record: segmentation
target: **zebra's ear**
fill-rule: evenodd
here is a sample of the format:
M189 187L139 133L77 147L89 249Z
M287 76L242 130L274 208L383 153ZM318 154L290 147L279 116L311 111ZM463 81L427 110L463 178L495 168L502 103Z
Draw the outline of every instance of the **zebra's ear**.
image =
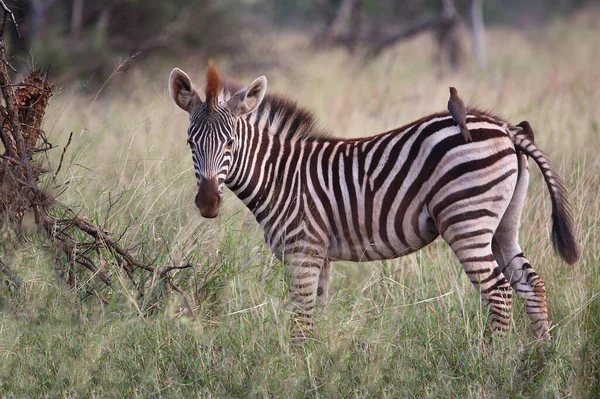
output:
M234 115L239 116L250 113L250 112L254 111L261 102L265 94L267 86L267 81L266 77L262 76L252 82L248 87L241 90L232 96L227 102L226 106Z
M169 83L169 92L172 99L178 107L185 111L190 112L202 103L199 94L193 86L190 79L186 73L178 68L174 68L170 74Z

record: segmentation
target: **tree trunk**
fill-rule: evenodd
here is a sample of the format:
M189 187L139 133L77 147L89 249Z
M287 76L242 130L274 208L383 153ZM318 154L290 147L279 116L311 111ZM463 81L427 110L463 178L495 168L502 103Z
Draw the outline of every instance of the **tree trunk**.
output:
M437 34L438 50L437 61L440 73L438 74L443 75L444 65L445 54L453 71L457 71L462 68L464 59L464 53L463 44L461 38L461 20L454 4L454 0L442 0L442 11L437 28Z
M358 0L354 2L353 7L351 12L350 31L348 35L348 48L351 54L355 51L358 43L362 27L363 18L362 1Z
M343 0L339 7L338 11L334 19L327 30L327 38L332 39L340 38L345 27L350 19L352 12L356 5L359 0Z
M73 0L73 3L71 17L71 30L70 34L71 36L71 40L75 41L75 40L79 39L80 34L81 30L83 15L83 0Z
M42 35L45 29L45 16L46 12L51 5L56 1L54 0L30 0L30 6L31 18L30 35L31 39L34 43L38 41Z
M457 18L458 16L455 5L453 0L442 0L442 19L447 19L449 20Z
M485 67L486 62L485 45L485 33L482 4L482 0L471 0L471 15L473 42L473 51L475 56L477 67L481 69Z
M43 2L39 0L34 0L30 2L31 7L30 12L31 12L30 23L30 38L33 43L36 43L41 35L43 20L44 20L45 8Z

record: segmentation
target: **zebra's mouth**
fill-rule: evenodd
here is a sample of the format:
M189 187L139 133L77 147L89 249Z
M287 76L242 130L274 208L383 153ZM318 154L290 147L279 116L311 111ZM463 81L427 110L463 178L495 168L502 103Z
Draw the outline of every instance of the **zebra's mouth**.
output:
M200 193L198 193L195 199L195 203L199 210L201 215L206 218L214 218L218 216L219 212L220 196L212 197L208 199Z
M214 218L218 216L219 212L219 207L221 200L221 196L217 188L217 184L216 179L205 179L200 182L198 192L195 198L195 203L203 217L208 218Z

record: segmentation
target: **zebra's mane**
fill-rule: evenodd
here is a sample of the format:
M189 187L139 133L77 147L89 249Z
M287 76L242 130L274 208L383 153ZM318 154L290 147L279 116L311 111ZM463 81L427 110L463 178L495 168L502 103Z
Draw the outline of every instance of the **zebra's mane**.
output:
M262 102L254 112L256 120L263 118L268 112L267 125L274 134L285 134L286 140L316 141L323 139L344 139L320 128L312 111L300 105L294 100L288 97L268 92L264 97ZM486 120L504 123L509 127L515 128L503 118L488 110L484 110L474 106L467 106L468 115L473 115ZM222 80L219 101L226 101L244 87L236 83L228 80ZM427 115L391 131L398 132L403 132L414 126L435 118L449 116L449 112L446 110ZM388 132L377 132L376 135Z
M274 134L284 134L286 140L316 141L325 138L334 138L330 133L320 128L312 111L300 105L291 98L277 94L267 92L258 108L254 112L256 120L260 120L267 116L267 125ZM223 80L221 85L222 89L219 97L219 101L226 101L244 87L228 80Z

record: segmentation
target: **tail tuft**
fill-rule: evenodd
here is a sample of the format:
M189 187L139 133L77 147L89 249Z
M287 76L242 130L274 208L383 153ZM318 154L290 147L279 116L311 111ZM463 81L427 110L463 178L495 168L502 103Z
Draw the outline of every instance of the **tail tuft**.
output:
M549 191L552 205L552 239L553 247L564 260L569 264L574 264L579 258L579 251L578 246L575 240L574 227L571 211L566 189L562 180L559 175L555 173L550 163L545 155L537 148L533 142L533 131L528 122L525 121L518 125L522 129L516 133L513 138L516 148L532 158L540 168Z
M579 258L579 250L574 237L574 228L570 206L568 202L564 185L556 175L554 178L554 188L551 192L552 203L552 218L553 222L552 229L552 242L555 249L568 264L574 264ZM552 194L553 190L555 195Z

